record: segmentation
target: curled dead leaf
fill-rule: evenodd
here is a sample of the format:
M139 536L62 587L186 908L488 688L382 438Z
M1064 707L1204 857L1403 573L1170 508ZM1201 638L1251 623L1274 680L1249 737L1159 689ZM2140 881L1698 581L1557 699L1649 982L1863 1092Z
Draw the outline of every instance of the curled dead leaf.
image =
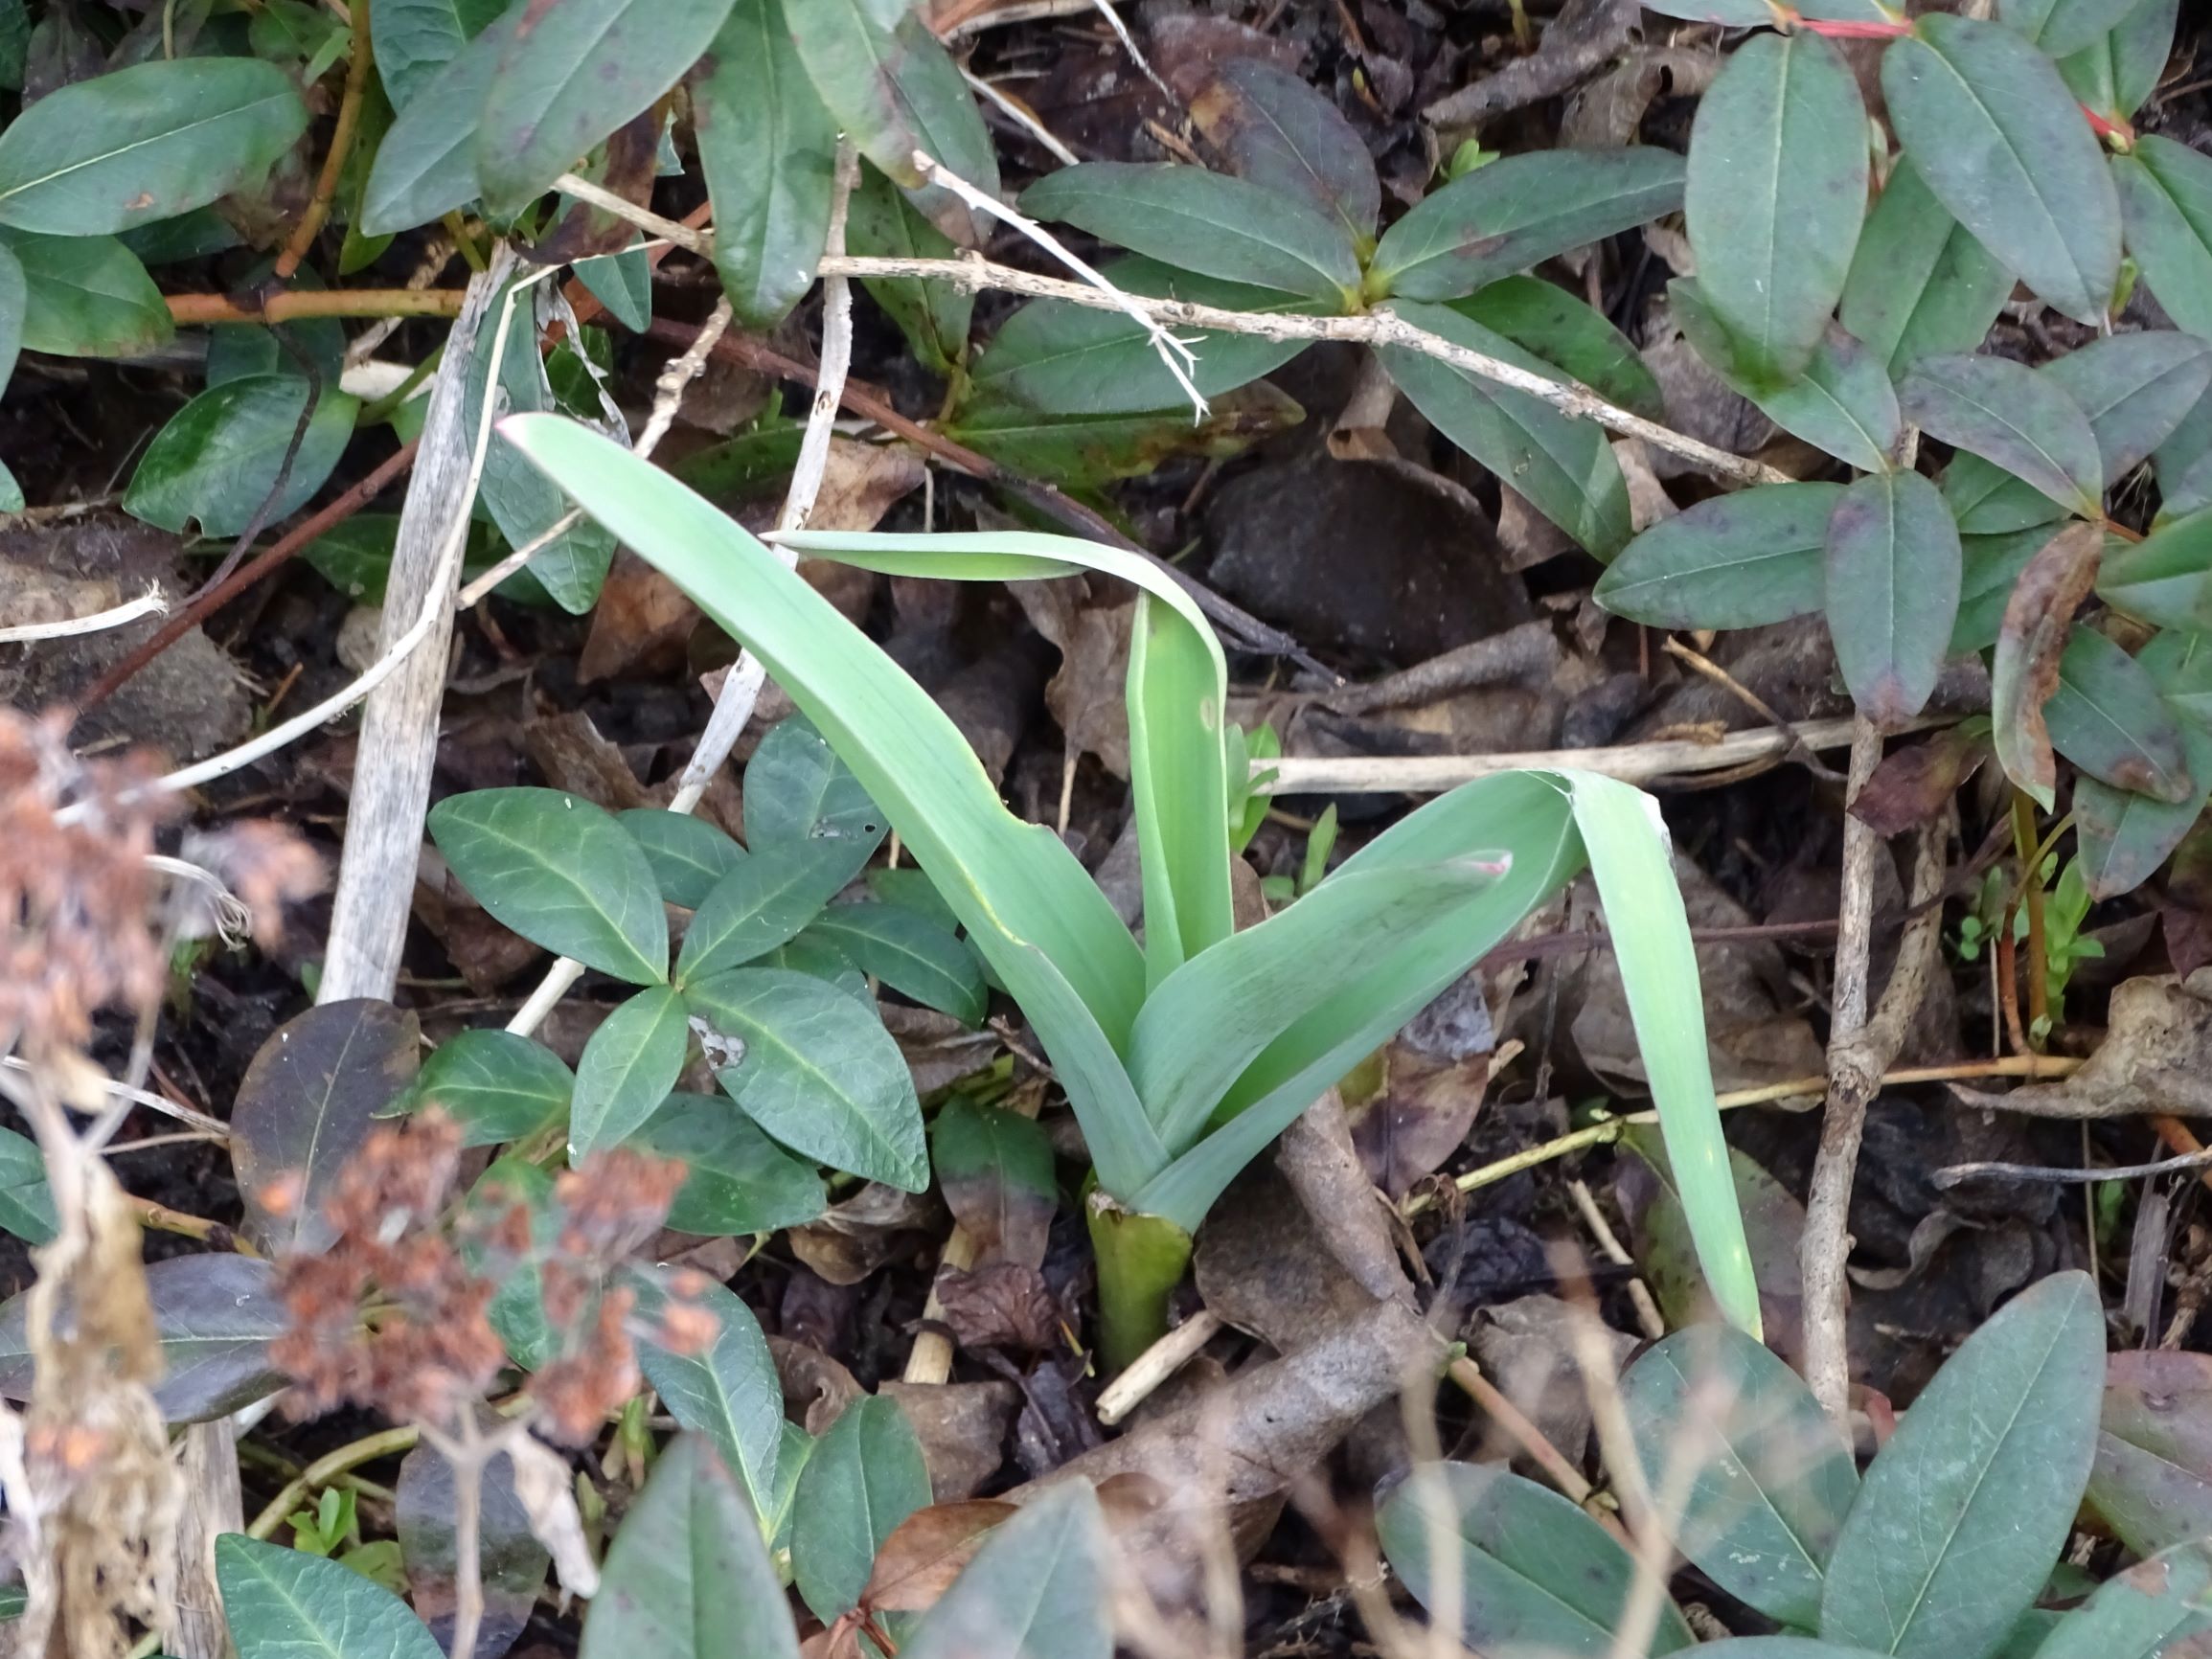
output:
M912 1513L893 1531L878 1552L859 1605L872 1612L922 1612L933 1605L968 1563L991 1531L1018 1511L1015 1505L996 1500L974 1500L933 1505Z
M2094 586L2103 544L2102 528L2077 520L2063 528L2032 557L2016 583L2005 609L1992 671L1992 717L1995 753L2008 777L2048 810L2055 796L2056 763L2042 710L2059 686L2060 662L2074 615Z
M1971 721L1937 733L1923 741L1901 747L1884 758L1851 805L1851 813L1885 838L1932 820L1993 753L1989 733L1984 722Z

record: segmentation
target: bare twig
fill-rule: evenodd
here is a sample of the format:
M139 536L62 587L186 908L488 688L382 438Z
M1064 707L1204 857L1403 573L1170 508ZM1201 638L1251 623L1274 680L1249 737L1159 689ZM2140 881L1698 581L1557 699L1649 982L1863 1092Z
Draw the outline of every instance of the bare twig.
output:
M157 587L150 587L139 597L95 613L57 621L0 626L0 644L20 644L90 634L125 625L149 614L166 614L169 602Z
M1950 1189L1975 1178L2002 1178L2051 1184L2096 1184L2111 1181L2138 1179L2201 1169L2212 1164L2212 1148L2201 1148L2197 1150L2152 1163L2112 1167L2055 1167L2001 1162L1972 1162L1943 1167L1932 1172L1930 1179L1938 1188Z
M962 65L960 73L969 87L990 102L1064 166L1080 165L1080 158L1053 134L1031 110L988 80Z
M389 289L293 290L267 296L255 304L242 304L227 296L212 294L171 294L164 297L172 323L181 327L216 325L265 325L318 318L454 317L461 311L465 289L403 288Z
M1223 1329L1223 1321L1209 1309L1200 1309L1164 1335L1120 1374L1100 1395L1094 1411L1101 1424L1114 1427L1194 1357Z
M330 146L312 197L273 269L277 282L289 282L319 235L331 210L360 123L373 58L367 0L353 0L348 19L351 36L347 77Z
M1634 1269L1633 1258L1621 1242L1585 1182L1576 1178L1567 1183L1568 1193L1601 1252L1615 1265ZM1643 1336L1654 1341L1666 1335L1665 1324L1648 1286L1640 1276L1629 1279L1629 1291Z

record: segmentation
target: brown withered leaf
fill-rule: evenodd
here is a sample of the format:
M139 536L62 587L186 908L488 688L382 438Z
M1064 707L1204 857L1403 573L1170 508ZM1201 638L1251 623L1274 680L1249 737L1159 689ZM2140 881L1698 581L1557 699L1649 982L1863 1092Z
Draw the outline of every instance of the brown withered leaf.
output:
M1442 1165L1464 1140L1481 1103L1496 1041L1480 976L1470 974L1448 988L1409 1023L1381 1054L1381 1087L1366 1101L1346 1109L1352 1139L1370 1178L1395 1200Z
M541 265L566 264L594 256L617 253L628 245L635 234L627 219L582 201L575 202L554 230L525 253L527 258ZM639 206L650 202L655 175L661 122L657 110L647 110L618 128L605 142L604 169L598 179L604 188Z
M865 1392L845 1366L811 1345L771 1333L766 1338L787 1411L796 1409L802 1424L810 1435L826 1432L853 1400L862 1397Z
M918 453L904 444L874 444L841 437L832 438L822 484L813 511L808 516L809 529L864 533L874 529L893 505L923 484L926 468Z
M787 1232L794 1254L817 1274L833 1284L855 1284L890 1260L904 1244L902 1236L930 1225L939 1210L928 1194L910 1194L878 1183L868 1183L854 1197L834 1206L812 1223Z
M1255 1162L1232 1184L1199 1228L1195 1255L1195 1280L1208 1309L1232 1326L1260 1338L1280 1352L1301 1352L1374 1304L1375 1298L1347 1272L1307 1209L1298 1202L1282 1171L1270 1162Z
M1004 1465L1006 1435L1020 1397L1012 1383L996 1379L939 1384L911 1384L888 1378L878 1392L900 1404L922 1445L935 1499L944 1504L970 1498Z
M1851 813L1884 837L1893 836L1932 820L1994 752L1989 734L1974 721L1940 731L1923 741L1901 747L1882 760L1850 807Z
M672 580L626 548L619 550L592 614L590 630L578 660L577 678L583 685L627 673L655 674L672 671L682 664L688 640L701 613Z
M2158 1111L2178 1116L2212 1116L2212 969L2200 969L2182 981L2171 976L2144 976L2124 981L2111 992L2106 1038L2077 1072L2058 1081L2023 1084L2005 1094L1983 1093L1953 1084L1953 1093L1968 1104L2049 1117L2092 1119Z
M586 713L579 710L531 720L523 728L524 748L549 786L582 798L610 811L622 811L649 805L650 797L617 745L603 736Z
M948 1267L940 1271L934 1285L945 1321L963 1349L1000 1348L1028 1352L1045 1352L1061 1344L1064 1316L1039 1270L1016 1261L998 1261L969 1271Z
M543 949L493 920L453 877L434 847L423 847L411 903L414 916L436 940L475 994L488 995L545 955Z
M2008 777L2048 808L2056 786L2056 762L2042 711L2058 688L2061 659L2075 612L2094 587L2103 545L2103 528L2077 520L2058 532L2027 563L2007 601L1991 676L1994 750Z
M896 1528L878 1551L859 1605L873 1612L923 1612L934 1605L992 1530L1017 1512L1017 1506L995 1500L970 1500L957 1503L935 1504L912 1513Z

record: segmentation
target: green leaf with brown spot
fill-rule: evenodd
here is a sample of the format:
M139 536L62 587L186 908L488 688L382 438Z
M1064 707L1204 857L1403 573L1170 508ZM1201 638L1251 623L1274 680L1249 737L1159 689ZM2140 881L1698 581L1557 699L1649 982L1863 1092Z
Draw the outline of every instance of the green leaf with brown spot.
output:
M2183 802L2195 790L2178 722L2164 704L2155 681L2124 648L2097 630L2077 625L2061 659L2059 684L2043 713L2053 747L2085 772L2118 788L2136 790L2166 802Z

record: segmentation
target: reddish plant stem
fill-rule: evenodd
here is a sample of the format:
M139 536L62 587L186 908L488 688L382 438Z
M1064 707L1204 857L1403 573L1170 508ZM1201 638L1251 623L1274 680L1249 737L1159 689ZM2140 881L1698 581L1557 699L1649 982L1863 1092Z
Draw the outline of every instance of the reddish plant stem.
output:
M1848 39L1888 39L1900 37L1913 32L1908 22L1886 23L1807 19L1795 16L1790 27L1796 30L1832 38Z
M322 291L301 290L270 294L256 305L215 294L179 294L165 297L172 321L179 326L238 324L265 325L313 318L376 318L399 316L450 317L458 314L462 289L340 289Z
M281 566L319 535L354 515L411 468L418 445L411 441L330 504L305 519L217 587L212 588L171 615L165 625L137 648L112 667L90 688L79 704L80 714L103 701L206 616Z
M348 73L332 136L312 198L274 267L274 280L288 283L312 246L329 215L360 122L373 55L369 33L367 0L355 0L350 9L351 42Z

